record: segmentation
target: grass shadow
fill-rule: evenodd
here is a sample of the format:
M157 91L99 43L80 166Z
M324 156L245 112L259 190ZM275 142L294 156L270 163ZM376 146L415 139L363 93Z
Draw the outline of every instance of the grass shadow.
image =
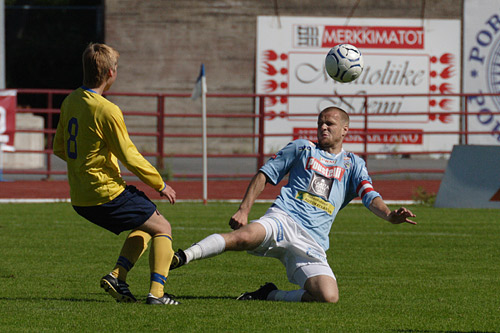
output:
M0 301L32 301L36 300L51 301L57 301L78 302L82 302L101 303L105 303L109 301L107 301L95 299L91 299L71 298L66 298L62 297L58 298L44 297L37 298L21 297L0 297Z
M183 299L187 300L194 299L202 300L215 299L225 299L236 300L236 297L232 296L197 296L185 295L183 296L176 296L176 299Z

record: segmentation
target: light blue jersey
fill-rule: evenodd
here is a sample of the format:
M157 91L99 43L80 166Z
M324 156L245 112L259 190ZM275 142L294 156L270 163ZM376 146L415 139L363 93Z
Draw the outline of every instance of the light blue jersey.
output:
M282 189L274 204L285 211L309 233L326 251L329 247L329 233L333 222L339 210L346 206L351 200L359 196L367 209L374 198L381 195L374 190L364 162L361 158L352 153L343 151L335 156L320 149L317 144L306 140L300 139L291 142L270 159L260 170L267 175L269 181L276 186L289 173L288 183Z

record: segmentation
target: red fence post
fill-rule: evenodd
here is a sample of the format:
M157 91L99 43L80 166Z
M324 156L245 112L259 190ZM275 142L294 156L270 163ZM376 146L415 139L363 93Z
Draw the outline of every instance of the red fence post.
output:
M47 133L47 147L46 145L47 150L48 150L46 155L47 157L47 174L46 179L50 179L51 171L51 153L53 145L53 138L52 133ZM47 105L48 109L52 109L53 107L53 94L52 92L48 92L47 97ZM53 120L52 113L49 112L47 116L47 129L52 129L52 122Z
M464 123L465 141L465 145L468 145L468 135L469 137L468 130L468 98L469 97L465 96L464 111Z
M257 169L261 169L259 168L264 165L264 121L265 105L264 100L265 102L265 97L263 96L259 96L259 126L258 141L259 139L258 146L258 152Z
M164 166L163 164L164 138L164 99L165 99L163 95L157 95L158 102L157 109L158 113L157 124L157 167L161 172Z

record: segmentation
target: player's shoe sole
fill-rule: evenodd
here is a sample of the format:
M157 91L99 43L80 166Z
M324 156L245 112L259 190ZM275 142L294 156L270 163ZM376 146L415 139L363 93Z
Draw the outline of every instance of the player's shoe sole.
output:
M161 297L159 298L154 296L150 293L149 293L146 300L146 304L153 305L179 305L180 303L173 298L175 296L166 293Z
M257 290L253 292L246 292L241 295L236 299L238 300L267 300L267 297L271 291L276 290L278 289L276 285L272 283L266 283L266 284L262 286Z
M133 295L128 288L128 284L124 282L119 280L109 273L108 275L102 277L100 282L100 286L118 302L126 302L128 303L137 302L137 299Z
M180 267L186 264L186 255L182 249L178 249L178 251L174 253L174 258L173 256L172 261L170 266L170 270L172 270Z

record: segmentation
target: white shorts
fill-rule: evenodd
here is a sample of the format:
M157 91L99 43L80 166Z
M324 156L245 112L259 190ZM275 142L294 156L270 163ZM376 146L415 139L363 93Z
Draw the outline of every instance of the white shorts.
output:
M288 280L292 283L296 284L303 288L307 279L319 275L326 275L336 279L335 275L328 264L325 251L309 234L284 211L277 207L271 206L263 217L251 222L262 224L266 230L266 236L263 242L254 251L247 251L251 254L261 256L277 258L283 263L286 269Z

